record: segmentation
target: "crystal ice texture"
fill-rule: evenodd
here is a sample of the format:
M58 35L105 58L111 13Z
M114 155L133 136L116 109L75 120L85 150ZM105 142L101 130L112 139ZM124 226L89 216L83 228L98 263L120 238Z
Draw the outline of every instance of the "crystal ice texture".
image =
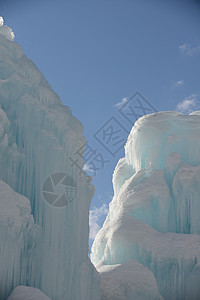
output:
M199 216L200 208L200 112L195 112L189 115L185 115L175 112L161 112L141 117L135 124L128 138L125 148L125 157L119 160L113 175L114 196L109 208L109 212L103 227L96 236L92 249L92 261L101 275L102 299L123 300L169 299L194 300L200 299L200 220Z
M73 165L69 159L85 142L82 125L72 114L70 109L62 104L57 94L53 92L50 86L34 64L24 54L20 46L4 34L1 26L0 33L0 158L1 162L0 177L0 299L5 300L16 286L23 285L37 288L53 300L94 300L99 299L99 276L88 257L89 215L90 204L94 191L90 178L84 174L80 174L80 170ZM55 207L45 200L42 194L43 184L48 177L56 174L65 173L76 182L76 194L72 201L61 207ZM79 163L81 168L84 162L81 158ZM2 18L0 24L3 25Z

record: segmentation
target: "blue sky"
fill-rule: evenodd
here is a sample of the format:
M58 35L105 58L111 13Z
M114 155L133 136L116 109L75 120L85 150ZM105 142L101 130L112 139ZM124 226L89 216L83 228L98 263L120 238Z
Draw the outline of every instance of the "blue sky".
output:
M26 55L31 58L58 94L63 102L71 108L73 113L84 125L84 134L90 146L108 160L103 169L98 171L93 181L96 191L91 207L91 213L92 237L103 222L107 211L108 204L111 200L113 195L112 182L112 174L115 166L120 157L124 156L123 147L113 156L96 138L94 134L111 118L120 123L128 133L132 126L128 121L119 111L121 102L125 103L130 96L139 91L157 111L170 110L179 110L185 113L200 109L199 103L200 87L200 5L199 1L175 1L115 0L57 1L1 0L0 5L0 13L4 18L6 24L12 27L16 37L15 41L21 45ZM124 130L124 135L129 136ZM88 169L92 167L88 164Z

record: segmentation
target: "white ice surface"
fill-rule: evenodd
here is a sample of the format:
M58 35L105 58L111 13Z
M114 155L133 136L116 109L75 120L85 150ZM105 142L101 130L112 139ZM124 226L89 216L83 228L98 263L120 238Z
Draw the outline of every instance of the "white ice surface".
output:
M200 273L200 220L199 216L200 206L200 113L196 112L188 116L173 112L163 112L142 117L137 121L130 134L125 149L125 158L121 158L113 174L114 197L109 207L109 212L103 227L96 236L92 249L92 261L100 272L103 281L102 288L102 299L118 299L114 291L118 289L119 284L126 285L130 288L129 271L127 267L130 261L137 261L150 271L151 277L155 279L160 295L165 299L195 300L200 298L200 287L199 283ZM141 287L137 289L137 285L133 279L132 286L137 294L136 299L147 299L148 289L145 282L141 282ZM120 266L117 278L112 280L112 288L111 290L108 277L114 275L111 271L113 265ZM133 278L143 278L143 271L133 266ZM134 297L123 291L122 299L130 300ZM106 276L103 271L104 266L108 270Z
M101 275L101 288L102 292L101 299L104 300L119 300L134 299L141 300L145 299L152 300L161 300L162 298L158 290L157 284L152 272L146 267L144 267L139 261L131 260L124 264L110 265L98 265L97 268Z
M26 280L26 274L23 269L24 267L28 269L26 265L28 261L27 253L33 249L35 243L32 239L38 228L34 223L33 217L31 214L31 208L29 199L17 193L4 182L0 179L0 299L5 299L11 291L13 287L18 285L21 280ZM26 249L28 244L28 249Z
M0 299L5 300L11 291L18 285L26 285L38 288L53 300L97 300L100 296L99 288L100 286L98 274L88 258L89 216L90 203L95 189L91 184L91 178L80 172L84 162L80 154L77 158L75 153L86 143L83 134L83 125L73 116L69 107L63 105L58 95L52 90L50 85L31 60L26 57L18 44L2 35L2 30L6 30L4 26L0 26L0 165L0 179L9 185L12 189L30 200L30 207L23 197L11 199L7 193L9 187L5 186L6 192L2 189L2 197L0 201L0 224L5 224L0 227L0 246L2 250L0 254ZM62 207L55 207L46 202L42 194L43 184L48 177L55 173L61 172L72 177L77 187L77 192L73 201ZM24 227L24 220L31 217L33 215L34 222L32 226ZM70 157L74 159L78 158L78 167L72 165ZM14 237L9 233L13 231ZM10 193L15 196L14 192Z
M10 188L7 184L0 180L0 227L5 230L8 230L10 234L14 237L16 237L22 232L23 232L28 225L32 225L34 224L33 217L31 213L30 201L25 197L17 193Z
M7 299L8 300L52 300L48 297L38 289L36 288L24 286L20 286L16 287Z

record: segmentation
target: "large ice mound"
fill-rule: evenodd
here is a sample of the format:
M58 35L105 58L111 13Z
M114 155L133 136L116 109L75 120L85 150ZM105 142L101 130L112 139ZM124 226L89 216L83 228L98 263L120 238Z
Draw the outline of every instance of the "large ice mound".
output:
M180 299L195 300L200 299L200 220L199 216L200 208L200 112L195 112L187 116L176 112L162 112L144 116L137 121L131 131L125 147L125 158L120 159L113 175L114 196L109 208L109 212L103 227L97 235L92 248L92 260L101 274L102 299L106 300L156 299Z
M2 34L3 26L0 31L0 178L4 183L0 182L0 283L0 299L5 300L13 289L18 285L23 285L38 288L53 300L94 300L99 299L99 276L88 257L89 217L89 209L94 190L91 184L91 179L74 166L69 158L74 156L75 152L84 145L83 126L73 115L68 107L63 105L57 94L52 91L51 87L37 68L24 54L20 46ZM67 195L61 194L57 206L53 205L61 190ZM83 159L79 156L79 168L84 165ZM74 193L68 202L64 198ZM44 198L44 189L48 197L48 202ZM74 185L68 186L70 177ZM59 191L57 183L61 187Z
M17 287L16 287L8 298L7 300L51 300L51 299L41 292L39 289L25 286L19 286Z

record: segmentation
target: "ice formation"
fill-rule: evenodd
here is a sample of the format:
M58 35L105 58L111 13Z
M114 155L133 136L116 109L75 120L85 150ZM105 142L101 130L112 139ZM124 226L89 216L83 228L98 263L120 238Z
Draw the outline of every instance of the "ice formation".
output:
M37 288L53 300L94 300L99 299L99 276L88 257L88 245L89 227L88 223L90 202L94 192L90 177L80 173L79 169L72 165L69 157L74 157L74 153L86 142L82 134L83 128L81 124L72 114L70 109L62 104L57 94L53 92L49 84L33 63L24 54L20 46L8 38L2 25L0 31L0 157L1 161L0 176L0 250L0 299L4 300L16 286L21 285ZM56 207L46 202L42 194L43 184L47 178L53 178L54 174L67 174L76 184L76 194L73 200L60 207ZM80 157L79 166L83 166L83 161ZM49 197L54 194L54 190L49 192ZM48 189L53 188L49 183ZM2 18L0 24L3 25Z
M163 299L200 300L200 220L199 216L200 208L200 112L195 112L187 116L176 112L162 112L144 116L137 121L132 129L125 147L125 158L120 159L113 175L114 196L109 208L109 212L103 227L96 236L92 249L92 260L101 275L102 300Z

